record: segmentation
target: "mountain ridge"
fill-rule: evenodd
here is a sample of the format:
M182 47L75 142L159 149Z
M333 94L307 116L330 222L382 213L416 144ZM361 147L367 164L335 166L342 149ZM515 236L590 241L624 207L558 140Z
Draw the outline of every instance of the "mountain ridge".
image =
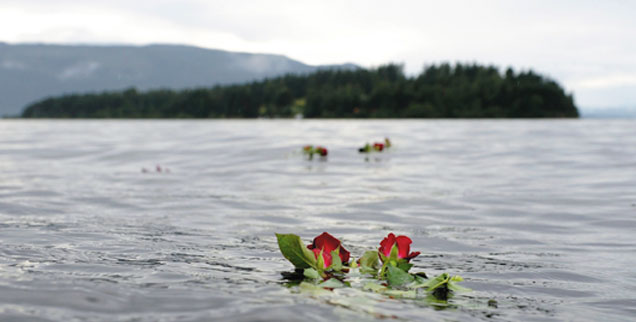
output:
M120 45L111 45L77 44L67 45L36 43L12 44L0 42L0 115L18 114L28 104L47 97L75 93L83 93L119 90L133 87L142 90L147 90L164 88L176 90L221 85L236 84L289 74L307 73L322 69L354 69L359 67L353 64L317 66L306 64L279 54L269 54L238 52L176 44Z

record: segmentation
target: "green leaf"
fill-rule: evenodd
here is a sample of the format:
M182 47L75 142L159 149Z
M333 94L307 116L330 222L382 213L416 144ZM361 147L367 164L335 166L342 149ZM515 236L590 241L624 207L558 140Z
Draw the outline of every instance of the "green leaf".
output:
M413 266L413 264L411 264L405 261L401 261L403 262L398 262L398 263L397 267L406 272L408 272Z
M379 273L379 277L381 278L385 278L387 273L387 267L390 266L397 266L398 262L398 251L397 244L394 244L391 249L390 255L387 258L383 253L379 252L379 256L381 257L382 261L382 265Z
M415 278L411 275L399 268L389 265L387 268L387 281L391 287L402 286L409 283L413 282Z
M331 252L332 260L332 262L329 268L335 271L341 271L343 266L342 267L342 262L340 257L339 254L339 248Z
M367 282L363 287L364 290L367 290L379 293L383 292L387 290L387 287L384 286L373 282Z
M423 284L428 282L429 281L425 278L417 274L413 274L413 275L415 279L415 283L419 285L419 284Z
M369 268L377 270L379 267L379 262L378 251L376 250L369 250L371 251L366 251L363 255L359 260L360 264L360 266Z
M308 278L311 279L318 279L321 277L319 273L315 269L311 268L305 268L303 272L303 275Z
M429 291L432 291L437 288L447 283L450 279L450 278L449 274L445 273L443 273L425 282L425 283L414 285L413 288L425 288Z
M455 283L463 281L463 277L456 275L451 277L448 273L443 273L429 280L424 279L416 276L416 283L410 286L411 289L424 288L428 290L426 291L432 292L441 287L445 287L452 291L461 292L467 292L471 291L471 289L460 286Z
M317 285L320 287L333 289L336 288L342 288L346 286L344 283L339 280L335 278L331 278Z
M465 280L460 276L456 275L452 277L448 283L448 288L453 291L456 292L468 292L473 291L469 288L467 288L457 285L456 282L460 282Z
M325 269L324 264L324 256L323 258L324 249L321 249L319 253L318 258L316 263L316 267L319 271L323 271Z
M360 270L359 270L361 274L369 274L375 276L378 272L378 270L377 269L369 268L364 266L362 268L361 266Z
M292 234L276 234L279 247L284 257L292 263L296 268L301 269L312 267L316 268L316 260L312 251L305 246L299 236Z
M304 293L314 296L331 296L332 292L314 284L306 282L301 282L299 286L299 290Z
M452 277L451 280L453 282L460 282L465 280L461 277L462 276L457 275L456 275Z
M473 291L469 288L464 287L454 284L456 283L448 283L448 288L453 291L456 292L468 292Z
M379 256L379 252L375 250L369 250L371 251L366 251L363 255L359 260L360 266L360 273L364 274L378 275L378 270L381 266L378 256ZM357 261L352 261L355 262Z
M389 258L389 262L395 266L396 266L399 259L398 257L399 253L399 251L397 243L395 243L392 247Z

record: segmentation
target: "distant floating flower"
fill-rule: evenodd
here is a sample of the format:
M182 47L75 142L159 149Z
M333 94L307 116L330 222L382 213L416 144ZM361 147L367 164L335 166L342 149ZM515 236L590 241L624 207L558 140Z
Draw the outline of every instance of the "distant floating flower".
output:
M327 156L328 152L328 150L326 148L319 146L315 148L316 152L317 153L321 156Z
M312 159L314 154L316 154L322 157L326 157L328 155L328 151L327 148L320 146L313 147L312 145L307 145L303 147L303 154L308 155L309 159Z
M366 142L365 146L361 147L358 151L361 153L367 153L371 151L371 146L367 143Z
M362 147L357 150L361 153L367 153L375 151L377 152L381 152L386 148L390 148L392 144L389 138L385 138L383 143L379 142L375 142L372 146L368 143L367 143Z

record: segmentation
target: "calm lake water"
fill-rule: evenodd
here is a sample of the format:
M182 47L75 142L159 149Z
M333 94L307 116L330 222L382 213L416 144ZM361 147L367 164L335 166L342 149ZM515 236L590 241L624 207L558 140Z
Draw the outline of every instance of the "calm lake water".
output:
M239 121L38 121L2 120L0 124L0 320L59 321L168 321L371 320L382 317L410 320L635 320L636 312L636 120L461 121L353 121L261 120ZM339 238L354 255L376 247L388 232L410 235L415 249L424 253L413 261L416 269L434 275L444 271L463 276L470 293L456 295L444 308L419 300L398 300L337 290L333 298L316 297L286 287L281 274L293 269L278 251L274 232L299 234L307 243L325 230ZM357 153L359 145L390 137L394 145L390 151L366 157ZM328 160L307 160L298 152L304 144L321 144L329 148Z

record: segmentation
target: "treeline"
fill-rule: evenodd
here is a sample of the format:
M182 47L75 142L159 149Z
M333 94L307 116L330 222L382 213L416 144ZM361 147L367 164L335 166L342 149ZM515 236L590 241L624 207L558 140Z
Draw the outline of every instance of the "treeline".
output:
M571 95L566 94L556 82L529 71L516 73L509 68L502 75L496 67L458 64L453 66L446 64L429 66L420 74L414 77L406 77L400 65L391 64L372 69L338 70L322 70L308 75L289 75L246 84L176 91L172 90L158 90L139 92L133 89L95 94L71 95L45 99L27 107L21 116L29 118L230 118L291 117L300 114L308 118L515 118L538 117L579 117Z

